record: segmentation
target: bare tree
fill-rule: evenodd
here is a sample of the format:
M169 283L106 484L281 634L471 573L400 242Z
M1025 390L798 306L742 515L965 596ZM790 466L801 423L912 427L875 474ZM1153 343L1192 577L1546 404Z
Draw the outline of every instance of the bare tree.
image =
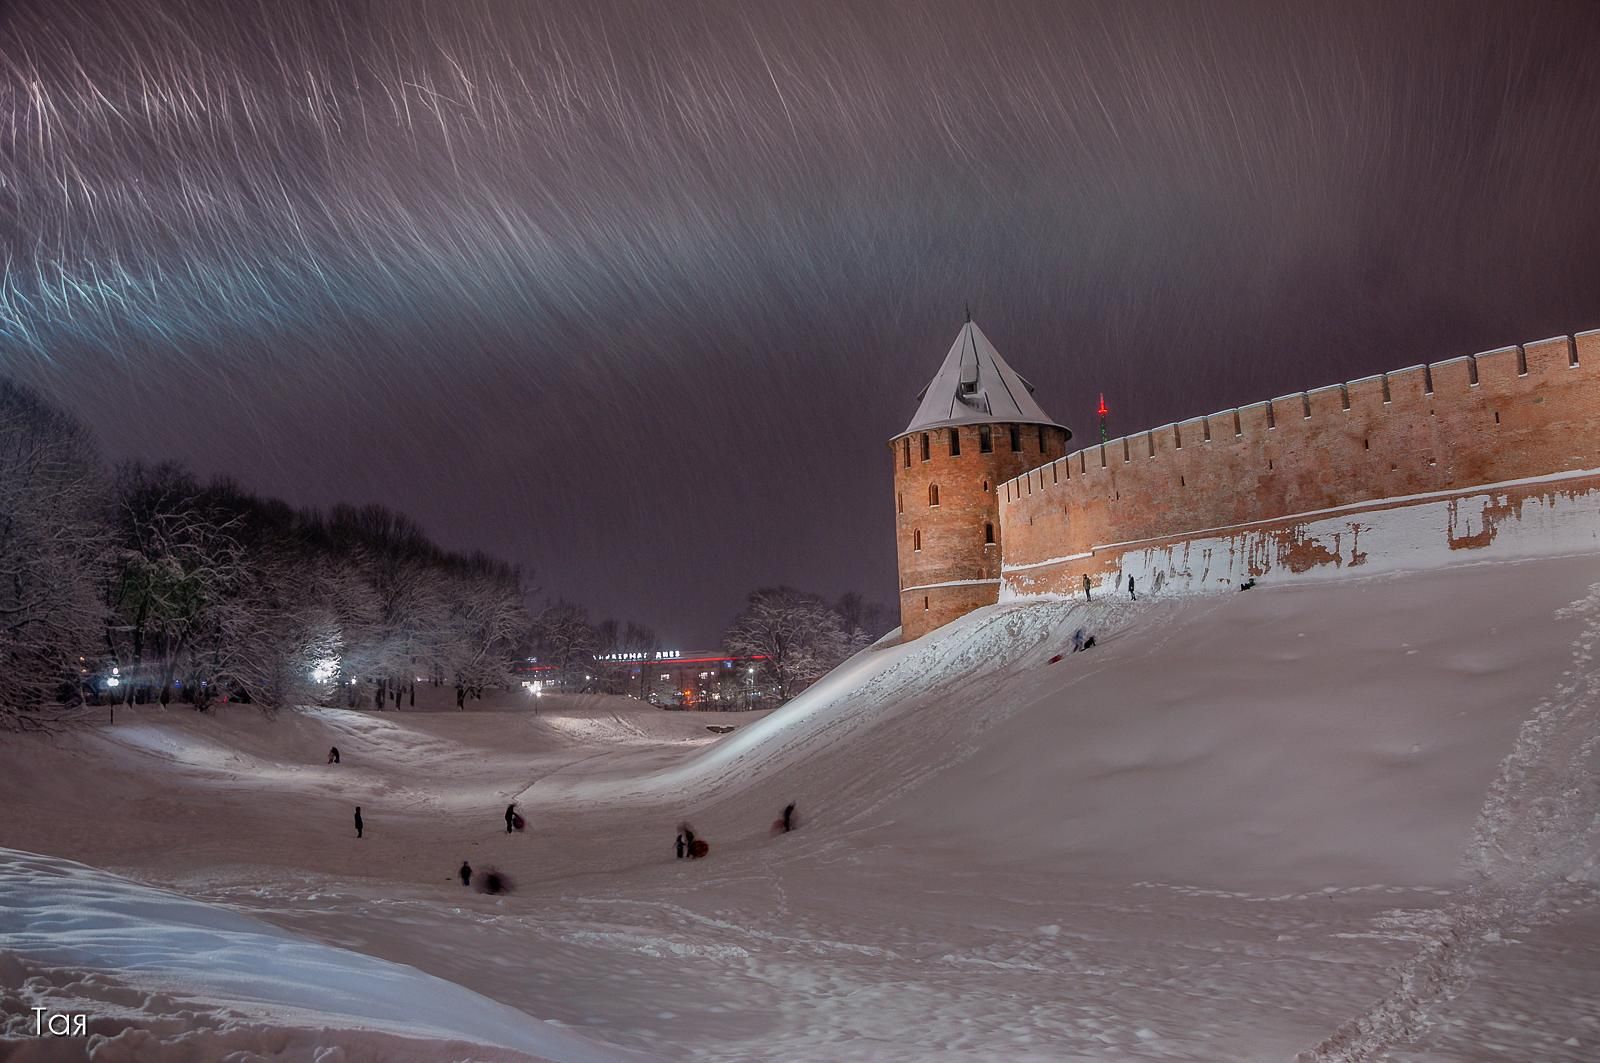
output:
M558 679L567 688L579 688L588 681L583 677L593 674L593 659L598 644L595 630L588 620L587 609L564 600L558 600L545 608L533 622L533 640L541 662L551 664Z
M114 617L106 635L114 658L128 665L127 700L158 698L164 705L172 698L175 676L221 632L221 609L239 593L245 579L244 548L236 536L243 518L199 486L187 472L173 464L148 467L135 463L120 466L115 477L114 520L120 553L107 598Z
M623 659L599 662L597 666L606 692L620 694L630 693L633 689L632 676L637 669L643 677L648 667L639 656L659 647L659 639L652 629L631 621L620 623L614 619L607 619L596 626L596 653L602 656L620 656ZM642 679L637 688L642 697L648 683Z
M526 638L532 623L523 604L524 594L520 572L476 557L471 566L480 570L476 575L459 575L452 581L446 643L443 648L444 668L469 688L480 690L486 686L508 684L513 654Z
M871 644L890 630L896 622L894 611L881 603L867 602L860 593L852 591L841 596L834 606L852 648L859 649Z
M38 708L63 696L75 701L80 690L79 671L98 655L106 610L99 592L108 567L108 538L104 519L105 489L94 446L82 425L26 388L0 378L0 676L0 728L39 726Z
M776 685L780 697L786 701L836 666L848 653L851 645L837 614L821 597L788 587L756 589L723 638L730 654L764 657L761 666L764 679Z

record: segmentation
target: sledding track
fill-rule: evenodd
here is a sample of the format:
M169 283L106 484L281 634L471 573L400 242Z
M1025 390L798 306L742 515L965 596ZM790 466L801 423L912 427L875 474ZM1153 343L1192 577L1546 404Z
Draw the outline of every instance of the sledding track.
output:
M918 642L870 650L814 695L717 739L684 714L617 715L601 704L546 712L288 713L273 722L150 709L69 749L0 750L0 801L30 810L4 823L0 844L70 856L262 918L292 933L418 968L534 1015L652 1057L714 1063L753 1060L1293 1060L1478 1061L1474 1046L1501 1039L1501 1058L1588 1063L1600 1028L1591 974L1600 971L1600 919L1568 914L1596 877L1581 844L1583 802L1553 800L1591 777L1597 601L1600 560L1554 559L1186 600L1027 603L995 607ZM518 890L496 898L463 891L452 875L462 858L509 873ZM708 860L675 861L673 826L686 816L713 845ZM1051 662L1080 622L1104 637L1096 651ZM505 800L522 788L528 832L504 834ZM788 800L799 801L800 830L773 837L770 822ZM354 843L349 804L365 805L368 838ZM321 763L336 738L346 763Z
M1474 957L1488 943L1508 938L1513 925L1524 926L1554 919L1555 892L1593 874L1600 854L1600 778L1596 769L1596 751L1600 744L1600 670L1594 651L1600 640L1600 585L1556 615L1581 620L1583 626L1572 648L1572 666L1553 693L1534 708L1489 790L1465 859L1476 877L1447 904L1439 928L1398 972L1395 987L1369 1010L1347 1022L1314 1049L1300 1055L1301 1063L1360 1063L1378 1058L1386 1049L1416 1040L1429 1027L1434 1013L1471 985ZM1581 902L1593 903L1592 889L1584 889Z

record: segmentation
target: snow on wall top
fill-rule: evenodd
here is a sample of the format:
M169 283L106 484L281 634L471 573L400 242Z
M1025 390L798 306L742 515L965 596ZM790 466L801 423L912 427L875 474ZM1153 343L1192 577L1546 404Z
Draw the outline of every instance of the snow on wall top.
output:
M900 435L947 426L995 422L1031 423L1062 427L1044 412L1032 396L1033 386L1008 365L978 326L969 319L962 327L939 370L919 395L921 402L911 421Z

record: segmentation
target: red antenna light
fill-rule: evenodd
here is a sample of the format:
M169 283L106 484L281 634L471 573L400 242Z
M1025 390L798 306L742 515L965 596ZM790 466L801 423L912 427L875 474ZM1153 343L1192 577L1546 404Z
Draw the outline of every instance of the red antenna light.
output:
M1104 417L1109 413L1108 409L1106 405L1103 393L1100 396L1099 407L1097 411L1099 416Z

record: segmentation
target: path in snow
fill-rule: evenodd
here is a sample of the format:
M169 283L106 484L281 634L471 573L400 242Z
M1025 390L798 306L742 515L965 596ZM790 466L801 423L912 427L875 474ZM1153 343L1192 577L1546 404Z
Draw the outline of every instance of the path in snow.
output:
M1521 729L1489 792L1476 826L1468 859L1477 876L1444 909L1419 951L1399 970L1396 987L1367 1011L1346 1023L1313 1051L1301 1055L1307 1063L1360 1063L1393 1046L1416 1040L1434 1020L1434 1011L1469 988L1481 949L1565 916L1594 900L1588 887L1600 885L1600 774L1595 761L1600 739L1600 665L1594 653L1600 638L1600 584L1594 584L1583 597L1556 615L1583 622L1572 649L1571 664L1552 695L1539 702ZM1571 1045L1541 1045L1545 1059L1565 1048L1584 1047L1574 1034ZM1595 1030L1584 1031L1595 1049Z
M1285 1060L1375 1008L1406 964L1426 973L1429 944L1461 933L1463 896L1483 874L1461 867L1480 817L1508 867L1539 866L1540 853L1513 845L1529 821L1569 835L1582 804L1544 803L1552 776L1513 768L1583 759L1576 712L1593 665L1572 655L1594 619L1590 606L1557 613L1600 576L1596 558L1565 558L1259 591L1204 600L1000 605L909 645L872 648L787 708L718 739L679 715L596 706L551 712L312 713L208 719L183 710L143 710L96 734L0 747L0 800L26 813L0 823L0 844L69 855L252 914L300 935L402 964L617 1045L668 1059L922 1060L935 1058ZM1600 962L1584 879L1538 893L1549 921L1490 920L1500 940L1473 953L1470 972L1364 1050L1398 1059L1469 1058L1458 1046L1490 1042L1539 1048L1512 1058L1586 1059L1600 1007L1587 987ZM519 887L501 898L463 891L451 876L461 857L507 870ZM686 814L714 847L706 862L672 859L674 826ZM1049 664L1080 623L1106 636L1098 650ZM767 827L788 800L800 802L801 830L774 838ZM499 817L514 792L532 827L508 837ZM1506 820L1480 814L1499 772ZM1525 728L1528 706L1554 687L1545 722ZM348 821L352 804L365 806L369 835L356 843ZM320 763L336 738L346 764Z

